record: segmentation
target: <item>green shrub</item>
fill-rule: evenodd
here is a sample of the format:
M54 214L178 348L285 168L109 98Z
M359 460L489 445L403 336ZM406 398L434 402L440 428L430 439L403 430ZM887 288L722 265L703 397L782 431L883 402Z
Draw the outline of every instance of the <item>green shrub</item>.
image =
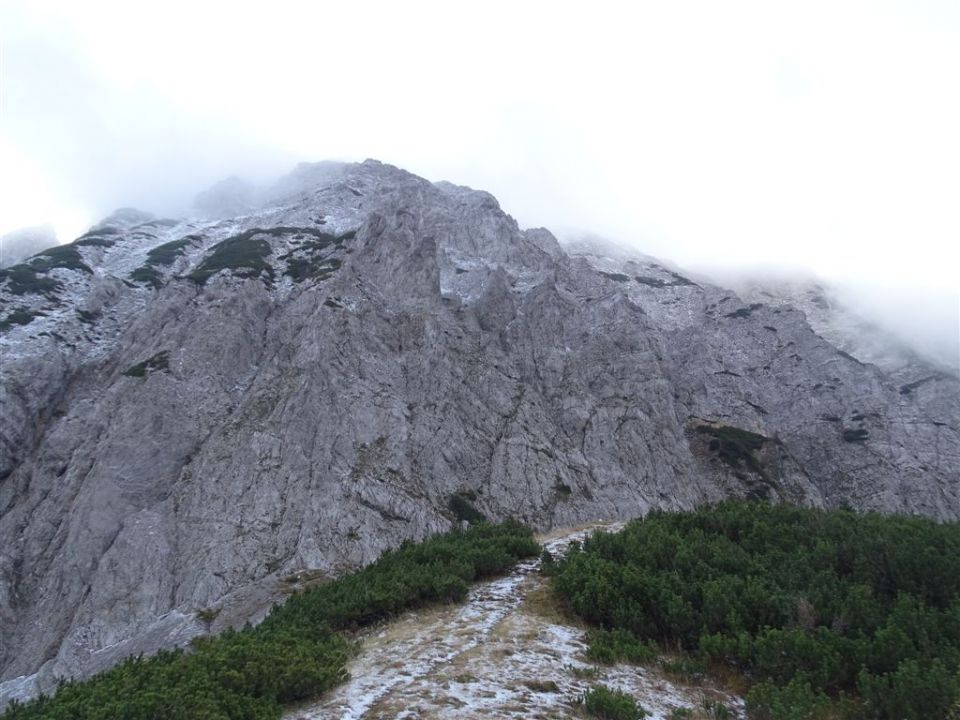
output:
M169 351L161 351L153 356L127 369L122 375L133 377L144 377L148 371L169 371Z
M301 238L308 236L312 238L304 242L298 247L278 258L287 262L284 273L298 283L308 279L326 280L342 266L341 260L322 252L333 245L337 249L342 249L345 241L355 238L355 231L349 231L339 236L311 228L285 228L281 227L273 230L287 232L295 232L294 238Z
M858 684L866 713L872 717L900 720L926 720L930 718L943 718L954 703L960 702L960 680L955 670L948 670L945 664L939 659L906 660L898 664L895 670L880 676L870 674L865 668L861 671Z
M582 704L588 715L605 720L638 720L648 715L635 701L630 695L618 690L612 690L602 685L597 685L585 692L582 698Z
M31 310L25 307L21 307L15 309L8 314L7 317L0 321L0 332L6 331L15 325L26 325L32 322L35 317L41 317L46 315L43 312Z
M33 294L40 295L54 299L56 291L62 287L58 281L52 278L43 277L34 269L30 266L25 264L19 264L6 269L0 269L0 282L6 282L8 291L12 294L17 295Z
M184 254L186 248L194 241L201 238L197 235L189 235L177 240L161 244L148 251L145 264L131 272L130 277L134 281L148 285L159 290L163 285L163 274L154 266L171 266L176 259Z
M727 666L754 684L751 718L786 717L784 708L796 706L797 717L816 717L822 712L837 718L892 720L917 717L942 719L960 695L960 523L937 523L917 517L858 515L848 510L825 511L780 505L730 502L688 513L654 512L616 534L598 533L554 563L550 573L556 593L585 621L604 632L591 632L591 651L597 657L617 657L617 638L634 636L639 643L653 641L682 654L666 662L695 667Z
M89 311L81 309L76 309L77 319L81 322L91 325L95 324L97 319L99 319L100 313L96 311Z
M199 236L187 236L181 239L161 244L151 249L147 254L146 262L151 265L162 265L167 266L172 265L176 258L183 255L186 247L190 245L193 240L199 239Z
M659 666L665 674L687 684L700 684L707 674L708 664L704 655L680 654L674 657L664 657L660 659Z
M703 697L701 704L704 715L711 720L729 720L733 718L733 714L725 704L707 697Z
M74 241L73 245L80 246L87 246L108 248L115 245L116 241L114 240L96 236L103 233L98 233L94 234L88 234Z
M854 429L844 429L842 433L842 439L846 442L863 442L869 437L869 433L866 429L860 428Z
M759 684L752 688L746 698L747 716L752 720L826 720L832 716L830 698L822 692L814 690L806 680L795 678L783 686L768 681Z
M91 274L93 272L84 262L77 248L73 245L60 245L43 251L29 258L25 263L36 272L45 273L58 268L77 270Z
M448 507L453 513L457 520L472 523L483 522L487 518L474 506L472 501L476 499L476 495L470 492L462 491L452 494L448 500Z
M762 303L753 303L748 306L726 314L725 317L730 318L747 318L755 311L763 307Z
M61 288L61 284L53 278L40 277L55 269L68 269L81 271L90 274L94 273L84 262L75 244L52 247L35 255L25 262L0 271L0 282L6 282L8 291L14 295L37 294L53 298L56 291Z
M464 531L454 530L419 544L405 543L395 550L386 551L376 563L334 582L312 587L288 600L286 604L275 609L263 624L269 627L274 623L307 629L321 620L334 629L354 628L392 616L405 609L432 602L448 602L465 598L468 583L505 572L521 558L535 556L540 549L528 528L513 522L497 525L477 524Z
M109 226L105 226L94 230L91 230L78 238L78 241L90 237L107 236L120 234L120 230L117 228Z
M212 623L219 615L221 609L215 608L203 608L197 612L197 618L207 624Z
M251 278L264 275L268 283L274 278L274 270L264 259L271 254L271 248L267 240L255 237L269 232L255 229L227 239L213 246L211 252L189 276L196 284L203 285L211 277L222 270L231 270L234 277Z
M155 289L160 289L163 285L163 274L154 268L148 265L143 265L130 273L130 278L135 281L152 286Z
M709 446L712 451L716 452L721 460L731 467L737 469L745 465L749 469L760 474L765 474L762 465L755 455L755 451L760 450L768 440L766 437L736 427L723 425L699 425L696 429L699 433L707 435L711 438Z
M315 259L311 258L289 258L287 262L287 268L284 273L298 283L308 279L326 280L337 270L341 267L341 261L336 258Z
M634 279L637 283L657 288L689 286L695 286L696 284L675 272L670 271L666 271L673 279L669 281L650 276L635 276Z
M316 696L346 680L345 664L352 651L351 643L334 631L363 626L422 604L463 598L467 583L506 571L521 558L533 556L539 549L528 529L516 523L480 525L435 536L419 544L404 543L400 548L385 552L376 562L360 571L292 596L284 605L275 608L260 626L195 639L188 650L163 651L151 657L133 657L87 681L63 683L53 697L42 697L27 704L13 703L2 716L3 720L146 720L154 718L168 720L277 720L283 706Z
M599 271L599 274L611 280L622 283L630 280L630 276L620 273L613 273L609 272Z
M635 664L643 664L651 662L657 658L660 653L659 649L655 644L641 640L631 633L623 629L605 630L597 628L592 630L588 633L589 646L587 656L591 661L607 664L623 662Z

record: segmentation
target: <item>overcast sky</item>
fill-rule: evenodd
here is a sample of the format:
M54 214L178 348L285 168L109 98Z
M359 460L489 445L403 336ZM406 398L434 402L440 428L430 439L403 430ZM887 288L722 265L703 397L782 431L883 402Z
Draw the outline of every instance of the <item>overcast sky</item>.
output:
M379 158L421 175L487 189L525 226L586 229L689 266L788 265L931 303L955 329L960 258L960 1L758 2L381 2L157 3L0 0L0 233L29 224L53 223L62 239L70 239L120 204L169 214L186 205L196 192L231 174L267 181L302 160Z

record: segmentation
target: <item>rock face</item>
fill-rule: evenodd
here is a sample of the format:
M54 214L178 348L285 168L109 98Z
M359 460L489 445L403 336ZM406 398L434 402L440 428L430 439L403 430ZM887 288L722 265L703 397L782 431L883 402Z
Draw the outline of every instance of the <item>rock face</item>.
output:
M926 348L927 352L921 351L889 330L867 319L846 305L840 292L812 278L790 280L764 280L748 279L733 283L732 287L745 302L759 302L777 307L787 305L803 311L813 330L832 344L863 362L873 364L892 376L902 376L907 383L918 375L934 371L956 376L959 370L956 357L943 352L933 352L933 348Z
M494 519L514 515L542 529L591 519L634 517L652 508L682 508L732 495L925 514L940 519L960 518L960 382L920 366L908 379L862 362L815 334L803 313L790 306L745 303L732 292L691 280L648 259L565 251L547 230L521 230L489 194L421 178L369 160L363 164L302 166L268 193L256 210L231 219L161 220L128 209L110 217L75 242L4 271L0 279L2 370L0 432L0 677L5 698L50 688L57 676L88 675L132 652L148 652L261 614L301 570L320 575L371 561L387 547L443 529L476 510Z

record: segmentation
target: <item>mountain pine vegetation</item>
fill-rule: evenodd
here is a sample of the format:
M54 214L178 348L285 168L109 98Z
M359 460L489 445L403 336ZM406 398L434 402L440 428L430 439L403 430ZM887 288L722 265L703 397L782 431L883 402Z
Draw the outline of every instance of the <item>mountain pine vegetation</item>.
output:
M346 680L346 663L355 647L343 634L424 604L463 601L471 582L506 572L521 558L535 556L539 549L529 529L512 521L497 525L484 523L434 536L419 544L407 543L383 554L374 564L341 578L294 595L274 610L260 625L195 639L188 648L161 652L151 657L133 657L89 680L63 683L52 697L42 697L25 704L13 703L2 716L2 720L261 720L280 718L282 706L316 696Z
M556 595L593 628L590 654L598 660L648 662L664 651L679 659L665 663L740 677L745 685L748 717L752 720L931 720L960 718L960 523L938 524L927 519L752 503L729 502L684 513L653 512L614 534L598 533L548 567Z
M588 716L604 720L640 720L648 714L629 695L618 690L614 690L602 685L596 685L586 691L581 699L584 711Z

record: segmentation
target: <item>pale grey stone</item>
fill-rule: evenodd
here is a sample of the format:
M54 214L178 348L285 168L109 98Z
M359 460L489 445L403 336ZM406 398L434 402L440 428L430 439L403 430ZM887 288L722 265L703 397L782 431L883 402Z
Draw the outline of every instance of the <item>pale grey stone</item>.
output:
M113 221L115 246L79 248L94 274L56 269L57 297L13 296L0 284L3 309L24 306L47 314L3 333L0 436L0 672L6 698L50 689L58 676L85 676L129 654L181 643L196 634L255 619L299 582L299 571L330 575L373 560L386 548L448 528L456 521L447 505L453 493L470 493L477 508L493 520L513 516L542 529L596 518L631 518L654 508L686 508L725 497L759 495L815 505L916 513L943 520L960 518L960 396L956 379L917 364L908 378L859 361L812 331L805 315L788 304L747 304L732 292L689 278L646 257L562 248L546 229L522 231L489 194L426 180L369 160L363 164L302 166L253 211L233 219L163 222L127 212ZM252 228L297 227L353 236L316 251L329 271L296 283L283 272L316 236L291 232L267 236L274 278L240 278L223 271L199 286L188 277L222 240ZM699 427L732 425L770 438L756 455L763 472L723 464ZM153 246L189 238L170 265L155 264L160 289L130 280ZM123 373L154 358L141 377ZM78 308L97 316L91 323L77 319Z

